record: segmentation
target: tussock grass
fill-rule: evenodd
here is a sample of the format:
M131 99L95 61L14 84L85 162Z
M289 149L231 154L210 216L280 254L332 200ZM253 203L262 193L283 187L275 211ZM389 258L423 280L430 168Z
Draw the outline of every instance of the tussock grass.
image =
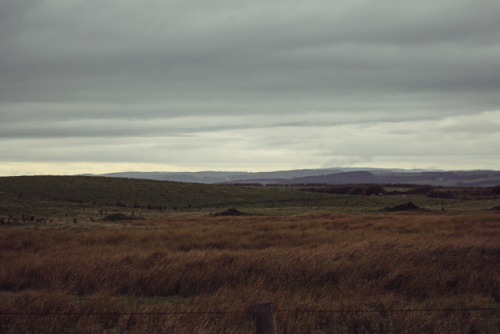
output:
M165 218L123 223L124 228L81 231L48 230L24 231L12 229L0 232L0 312L25 313L29 315L1 315L2 332L32 332L42 328L45 333L74 332L114 332L249 333L253 331L252 307L256 302L273 301L277 306L277 325L281 333L308 333L315 329L330 332L367 332L372 331L418 333L422 332L463 333L476 332L495 333L500 331L499 311L492 308L500 308L500 217L496 213L438 214L421 213L328 214L282 217L217 217Z

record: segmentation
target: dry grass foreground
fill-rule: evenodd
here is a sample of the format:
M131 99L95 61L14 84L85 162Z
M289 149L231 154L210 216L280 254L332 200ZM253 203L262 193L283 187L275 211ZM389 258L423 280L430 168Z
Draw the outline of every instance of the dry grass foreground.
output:
M500 217L498 213L453 214L418 213L344 214L328 214L286 217L219 217L163 219L115 224L117 229L97 230L34 230L0 229L0 331L6 333L42 332L47 333L87 333L92 332L125 333L249 333L254 331L252 308L256 302L271 301L276 304L278 333L308 333L319 330L325 333L354 333L377 332L400 333L500 333Z

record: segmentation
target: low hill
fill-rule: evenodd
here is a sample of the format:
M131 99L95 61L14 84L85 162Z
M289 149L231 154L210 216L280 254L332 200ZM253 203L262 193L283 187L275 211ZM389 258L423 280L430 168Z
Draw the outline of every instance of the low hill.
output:
M12 212L32 212L34 208L40 212L58 202L58 207L64 204L91 207L106 206L171 210L180 210L194 208L223 208L241 206L286 206L301 205L305 202L310 201L320 202L329 199L328 195L315 193L308 193L273 187L251 187L224 185L218 185L135 179L81 176L23 176L19 177L0 177L0 215L6 215Z

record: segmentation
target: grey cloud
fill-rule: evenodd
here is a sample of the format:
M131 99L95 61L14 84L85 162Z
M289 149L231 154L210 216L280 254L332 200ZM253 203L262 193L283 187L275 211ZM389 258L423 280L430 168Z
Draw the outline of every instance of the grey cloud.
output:
M0 138L80 138L102 137L100 138L118 137L122 138L141 137L172 136L181 137L199 133L255 130L274 131L277 138L281 137L280 129L308 129L346 125L376 124L385 121L405 121L413 119L433 119L432 115L408 115L403 113L398 117L393 115L389 112L380 112L368 115L361 113L334 113L324 112L291 113L285 117L279 114L275 115L271 114L266 116L251 114L251 110L245 115L182 115L163 117L161 112L142 113L137 109L127 110L119 112L113 107L106 113L101 112L107 106L98 106L96 111L83 113L77 109L75 113L67 106L59 106L50 112L40 111L36 114L30 115L34 108L27 105L20 109L11 108L9 117L4 117L0 125ZM290 141L286 138L281 140Z
M49 159L76 159L70 152L78 140L95 145L111 139L143 143L141 147L132 145L141 159L158 161L159 152L175 152L179 160L209 162L209 156L218 154L241 166L246 158L233 159L208 145L227 147L222 142L234 139L231 150L244 150L265 156L268 163L267 150L293 166L293 159L284 156L308 156L318 166L330 161L345 161L353 164L377 160L377 156L405 155L404 149L389 145L395 142L407 143L413 155L424 155L428 146L430 157L450 150L458 153L468 139L469 154L483 151L490 141L482 136L476 139L470 134L495 133L494 126L488 125L482 112L498 110L500 103L500 19L500 2L495 0L381 1L358 0L346 2L316 0L304 2L276 1L235 2L227 0L205 1L135 1L0 0L0 137L13 145L24 145L23 139L47 141L55 138L60 151L40 150ZM100 145L101 150L86 147L86 160L116 159L127 150L116 146ZM14 149L0 143L0 150L5 149L4 159L21 159ZM441 135L457 139L441 146L432 144ZM23 159L38 156L41 162L44 156L29 149ZM448 117L452 117L460 123L440 124ZM414 130L419 123L433 130ZM176 147L197 153L188 156ZM458 115L471 116L464 123ZM371 134L360 136L356 131Z
M492 1L480 2L471 7L467 2L438 2L432 5L409 2L387 3L356 1L338 6L322 1L312 2L308 5L292 6L278 2L268 5L258 2L240 9L223 2L208 5L197 2L151 2L135 7L119 2L114 6L105 3L44 1L30 11L31 28L24 32L25 37L14 39L6 53L9 67L1 70L10 75L17 92L19 83L38 98L51 94L60 99L67 97L82 100L96 97L104 85L111 99L148 99L175 96L198 97L202 91L226 97L238 93L284 94L291 97L335 95L353 91L393 94L402 90L424 92L440 89L462 92L478 83L484 88L498 89L497 71L498 37L494 34L500 27L493 12L499 6ZM24 74L32 79L29 83L22 79ZM493 40L496 46L487 50Z

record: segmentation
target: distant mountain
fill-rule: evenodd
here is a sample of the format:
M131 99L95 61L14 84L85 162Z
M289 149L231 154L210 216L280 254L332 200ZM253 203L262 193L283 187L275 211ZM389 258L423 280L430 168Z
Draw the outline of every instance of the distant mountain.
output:
M378 175L379 183L400 183L425 184L443 186L492 186L500 184L500 171L443 171L441 172L402 173L390 173Z
M367 183L390 184L423 184L439 186L492 186L500 184L500 171L486 171L482 170L474 171L435 171L365 168L332 168L330 169L311 169L254 173L246 172L220 172L216 171L194 172L128 172L93 175L99 176L157 180L196 183L242 183L279 184L358 184Z
M304 169L302 170L276 171L270 172L225 172L213 171L191 172L121 172L95 175L91 174L85 174L88 176L95 176L116 177L140 179L163 180L168 181L203 183L244 182L248 181L252 182L257 179L267 180L268 179L290 179L298 177L302 177L323 175L327 173L342 172L340 169Z
M278 179L261 179L249 180L253 183L272 184L282 185L289 184L356 184L377 183L378 179L375 175L367 171L353 171L351 172L342 172L323 175L299 177L295 177L287 179L282 178Z
M324 175L318 176L313 176L294 178L291 181L294 183L317 183L340 184L356 184L377 183L378 179L375 175L367 171L353 171L351 172L343 172Z

